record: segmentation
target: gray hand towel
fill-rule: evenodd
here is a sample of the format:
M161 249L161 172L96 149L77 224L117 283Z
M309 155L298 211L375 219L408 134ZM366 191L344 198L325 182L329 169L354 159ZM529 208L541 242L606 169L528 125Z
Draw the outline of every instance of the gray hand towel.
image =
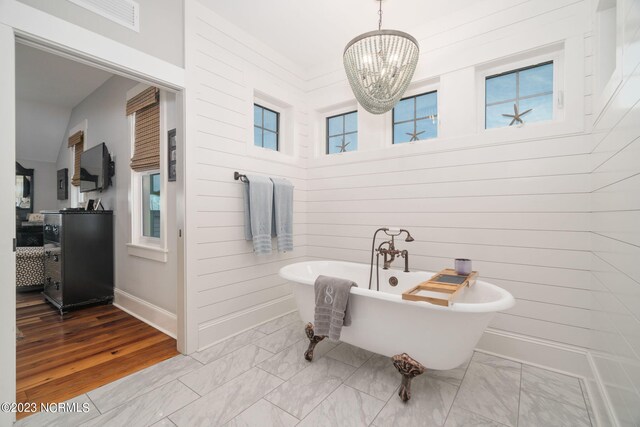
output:
M348 303L351 287L358 285L350 280L320 275L317 278L314 285L315 299L314 334L320 336L328 336L331 341L339 341L341 332L343 326L349 326L351 322Z
M294 186L289 180L281 178L270 178L273 183L274 205L274 212L273 216L274 222L274 230L277 238L278 250L280 252L293 251L293 192Z
M248 183L244 183L244 204L245 236L246 240L252 240L255 254L266 254L271 253L272 249L271 244L272 219L273 211L273 185L271 180L266 177L255 175L247 175Z

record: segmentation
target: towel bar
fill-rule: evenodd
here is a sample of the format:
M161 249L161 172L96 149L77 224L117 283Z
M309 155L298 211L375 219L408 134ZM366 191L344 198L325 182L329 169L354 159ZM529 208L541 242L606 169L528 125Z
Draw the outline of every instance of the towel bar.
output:
M234 180L239 180L246 183L249 182L247 177L243 174L238 173L240 172L235 171L234 174Z

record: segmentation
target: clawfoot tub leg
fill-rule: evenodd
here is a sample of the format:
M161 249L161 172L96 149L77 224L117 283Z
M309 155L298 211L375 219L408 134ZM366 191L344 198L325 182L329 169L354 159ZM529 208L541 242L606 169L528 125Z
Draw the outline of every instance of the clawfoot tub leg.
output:
M411 397L411 379L425 372L425 367L405 353L393 356L392 360L395 367L400 373L402 377L401 385L398 394L403 402L407 402Z
M312 323L307 323L305 327L305 332L310 342L307 350L305 351L304 356L307 361L313 361L314 350L316 345L326 337L324 336L319 336L315 335Z

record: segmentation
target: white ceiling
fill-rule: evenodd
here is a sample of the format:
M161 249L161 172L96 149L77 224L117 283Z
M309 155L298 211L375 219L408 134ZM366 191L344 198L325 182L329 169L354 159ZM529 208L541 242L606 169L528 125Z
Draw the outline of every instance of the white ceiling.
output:
M378 0L274 0L266 1L244 0L201 0L201 2L221 16L265 43L304 69L308 70L341 60L344 47L354 37L364 32L377 29L378 21ZM383 28L400 30L410 33L434 20L440 19L462 8L478 2L476 0L383 0Z
M18 161L23 160L46 162L56 162L58 155L71 113L71 108L63 107L18 99L16 103L16 157Z
M113 75L112 74L21 44L16 44L16 155L18 159L55 162L64 137L72 109Z

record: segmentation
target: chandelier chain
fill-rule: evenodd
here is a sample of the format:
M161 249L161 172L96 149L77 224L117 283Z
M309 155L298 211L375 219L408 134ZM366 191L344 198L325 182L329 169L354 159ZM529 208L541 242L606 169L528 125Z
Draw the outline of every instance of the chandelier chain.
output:
M381 30L382 22L382 0L378 0L379 2L379 12L378 10L379 17L378 30Z

